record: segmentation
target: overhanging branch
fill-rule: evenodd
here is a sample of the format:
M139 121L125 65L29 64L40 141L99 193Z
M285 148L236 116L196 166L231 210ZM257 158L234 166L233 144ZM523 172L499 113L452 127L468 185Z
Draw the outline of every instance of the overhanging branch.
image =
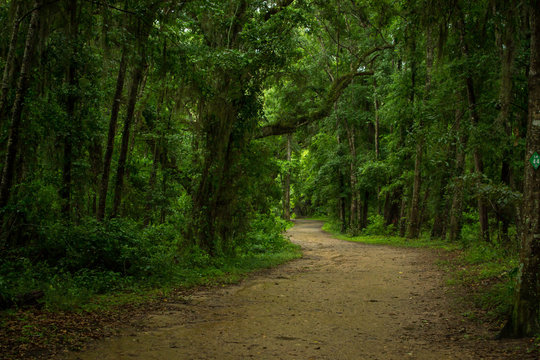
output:
M277 5L269 10L265 13L264 18L265 21L269 20L272 16L278 13L290 5L295 1L293 0L281 0L283 1L279 1Z
M362 71L360 72L355 72L344 75L334 81L326 97L319 108L307 114L301 114L288 121L264 126L259 128L255 134L254 139L258 139L270 136L287 134L295 132L300 127L324 118L331 114L333 105L339 98L355 77L373 75L373 71Z

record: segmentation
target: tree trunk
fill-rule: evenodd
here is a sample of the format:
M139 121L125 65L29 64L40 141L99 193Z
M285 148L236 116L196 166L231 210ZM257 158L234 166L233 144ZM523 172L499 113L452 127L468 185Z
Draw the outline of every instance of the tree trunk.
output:
M146 226L151 223L152 214L154 209L153 204L153 200L156 182L159 157L160 152L159 151L158 141L153 138L151 148L152 146L152 168L149 179L149 190L147 196L145 207L146 213L144 219L144 225Z
M513 90L513 83L512 79L514 62L515 50L514 36L512 23L514 15L513 7L509 6L504 30L497 31L497 33L504 32L497 37L502 38L502 43L498 44L500 48L501 66L501 77L499 95L500 112L497 121L498 127L502 129L507 138L504 144L503 154L501 168L501 180L505 185L510 186L511 174L511 169L510 164L512 155L510 142L512 134L511 125L511 106ZM500 234L501 240L505 243L509 242L508 231L511 215L507 209L499 209L498 214L498 218L502 224Z
M424 195L419 207L419 227L420 229L422 225L425 218L425 211L427 207L427 201L429 197L430 193L430 189L429 188L425 190Z
M121 145L117 167L113 200L113 207L111 215L113 217L119 216L120 206L121 206L124 181L124 176L126 172L126 165L129 147L131 126L134 120L135 108L146 65L146 43L151 30L154 18L156 2L152 7L147 8L145 16L146 20L144 23L138 19L137 30L137 48L139 58L135 65L131 81L128 97L128 101L122 134Z
M18 145L20 134L21 117L24 105L24 101L28 88L29 74L33 56L35 56L36 39L38 35L38 27L42 0L35 0L34 7L27 34L24 52L20 74L17 86L15 99L12 110L12 115L7 144L7 148L5 158L0 187L0 208L4 207L7 203L10 195L18 149Z
M448 210L446 196L446 190L448 182L448 176L444 176L440 179L440 183L438 191L434 208L436 212L432 229L431 234L431 238L446 238L446 225L448 214ZM445 175L447 174L445 171Z
M356 161L356 150L354 129L345 120L344 122L347 134L350 156L349 166L350 176L351 199L350 200L349 227L353 235L356 235L360 227L361 214L360 213L360 196L359 192L357 188Z
M423 135L421 134L422 130L422 121L419 120L417 132L417 140L415 151L415 156L414 177L409 216L407 227L407 238L417 238L419 235L419 209L421 185L421 168L423 152Z
M404 194L402 196L400 208L399 223L399 235L400 237L404 237L406 233L407 223L406 213L407 211L407 199Z
M460 149L458 148L456 156L456 170L453 185L453 190L452 203L450 213L449 236L449 240L453 242L459 240L461 235L463 206L463 190L464 186L462 176L465 164L465 156L464 149Z
M142 79L145 61L145 57L143 55L138 63L135 67L130 86L128 98L128 102L122 135L120 152L117 167L113 201L113 207L111 215L113 217L118 217L121 204L124 179L124 175L126 170L126 164L128 152L130 136L131 125L133 121L138 92Z
M16 7L13 22L8 52L6 57L1 86L0 99L0 125L3 123L4 117L8 112L7 99L10 86L13 80L14 68L15 68L14 59L15 50L17 42L20 23L19 19L21 18L22 6L21 1L16 1L15 4Z
M114 149L114 141L116 132L117 122L125 79L127 64L126 50L124 46L122 53L117 77L115 93L111 110L106 148L103 163L103 169L99 193L99 202L97 212L97 220L102 221L105 215L106 201L108 190L111 163Z
M168 173L165 169L165 171L163 171L162 184L162 193L165 194L166 194L168 183ZM166 219L166 208L164 203L163 202L160 211L160 224L164 224Z
M489 226L488 209L483 198L479 194L477 201L478 205L480 228L480 236L481 240L488 242L490 241L489 230ZM475 168L475 172L479 175L483 175L483 163L482 158L480 152L478 148L476 148L473 153L474 159Z
M100 139L94 139L89 149L89 159L91 170L92 179L92 183L91 206L89 212L92 216L96 216L98 204L97 203L98 199L99 185L100 172L102 168L102 161L103 153L102 144Z
M347 222L346 205L346 198L344 195L340 195L339 204L340 208L341 232L345 233L348 226ZM340 174L340 190L343 190L345 183L343 174Z
M377 83L374 78L373 88L374 86L374 91L373 95L374 99L374 113L375 117L374 132L374 142L375 156L375 160L378 161L380 157L380 125L379 110L380 104L376 94L377 88ZM377 214L379 215L381 214L380 185L377 185Z
M409 220L409 224L407 238L418 238L420 231L420 218L419 214L421 183L421 170L424 147L423 122L423 114L419 118L417 133L417 141L415 159L413 191L411 201L411 206ZM426 73L425 90L424 103L428 100L431 86L431 75L433 63L433 48L431 32L429 26L426 32Z
M420 230L419 223L420 222L419 217L420 194L421 180L421 166L423 151L423 140L419 140L416 146L415 166L414 173L413 191L411 199L410 213L409 218L407 233L407 238L418 238Z
M338 171L339 183L339 193L338 208L339 216L341 227L340 231L343 233L346 232L347 226L346 202L346 198L344 194L345 181L343 172L342 172L341 167ZM337 141L339 145L341 142L340 136L338 134Z
M73 131L76 124L75 113L75 109L78 96L76 93L78 83L75 56L77 52L77 43L76 45L78 31L77 14L77 0L68 0L69 24L67 30L67 35L69 40L70 52L70 58L66 76L66 81L68 88L68 93L66 101L67 128L63 137L64 148L62 176L62 186L59 192L62 202L61 210L64 218L69 219L71 211L72 168L73 160Z
M466 156L465 151L468 138L465 132L462 128L461 119L463 115L462 111L458 109L456 113L455 125L457 133L456 156L455 169L454 174L452 200L450 211L449 230L449 240L453 242L459 240L461 234L463 206L463 190L464 186L462 176L464 172Z
M290 207L290 190L291 168L290 170L291 162L291 147L292 135L287 133L287 163L288 165L284 180L284 188L283 211L283 216L285 220L289 221L291 216Z
M380 146L379 141L380 136L380 132L379 105L379 101L376 95L377 85L376 80L374 80L374 92L373 96L374 100L375 126L374 139L375 155L375 159L379 161L380 153Z
M194 195L193 214L193 222L191 226L191 235L198 245L213 255L229 245L232 235L233 217L232 210L234 198L234 178L230 172L234 159L231 153L232 144L231 137L234 122L239 110L222 96L216 96L207 102L201 100L199 117L202 124L204 157L201 175ZM227 75L225 74L221 94L229 94Z
M159 141L155 138L151 139L150 143L150 147L152 151L152 168L149 179L149 190L147 196L145 207L146 213L144 219L144 224L145 226L149 224L151 220L153 211L154 211L153 200L157 176L158 163L161 153L161 149L163 142L163 132L159 129ZM166 93L166 85L164 85L160 94L157 105L156 112L157 113L156 122L153 126L153 130L155 131L159 122L162 120L162 109ZM166 46L164 46L163 66L163 69L166 69ZM164 70L162 74L162 81L165 81L166 71ZM163 171L165 171L164 167L162 165Z
M361 230L367 227L368 223L369 200L369 192L366 190L364 193L364 197L362 202L362 206L360 220L359 226L360 230Z
M490 242L489 235L488 208L481 196L479 194L477 199L480 227L480 237L482 241ZM479 117L476 105L476 97L472 78L468 73L465 79L471 121L474 126L478 126L479 121ZM483 165L482 156L479 149L476 145L473 152L475 171L478 176L480 182L483 175ZM460 36L463 56L466 60L469 56L468 46L465 39L465 26L463 17L461 17Z
M385 221L385 226L393 225L397 228L399 221L400 212L399 201L401 197L401 190L399 189L387 193L385 199L383 214Z
M515 337L532 336L540 332L539 308L540 302L540 169L535 170L529 160L535 152L540 152L540 0L533 0L530 15L531 29L529 82L528 87L529 91L528 116L524 181L524 189L522 209L522 230L519 273L517 287L511 319L503 331L503 335L507 335Z

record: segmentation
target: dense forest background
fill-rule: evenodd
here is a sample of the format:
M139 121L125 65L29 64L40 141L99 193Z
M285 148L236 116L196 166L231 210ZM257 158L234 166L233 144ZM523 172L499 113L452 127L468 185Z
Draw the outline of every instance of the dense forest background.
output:
M11 0L0 4L0 65L3 70L0 98L0 149L2 176L0 191L0 300L5 308L35 289L52 301L121 288L137 281L158 282L180 275L175 269L191 269L235 259L283 252L291 246L280 234L292 216L326 215L344 232L444 239L467 246L486 243L504 257L522 257L513 274L518 279L507 333L517 335L538 332L539 180L531 154L539 150L538 1L447 0L300 0L162 1L148 0Z

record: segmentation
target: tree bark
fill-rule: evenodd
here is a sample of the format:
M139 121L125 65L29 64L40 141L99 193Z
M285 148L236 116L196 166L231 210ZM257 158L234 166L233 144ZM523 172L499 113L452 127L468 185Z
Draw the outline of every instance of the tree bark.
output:
M124 176L126 169L126 164L128 152L130 136L131 125L133 121L139 86L140 86L142 79L145 61L145 57L143 55L139 62L135 67L131 81L128 98L128 102L122 135L120 152L117 167L113 201L112 217L118 217L122 199Z
M431 238L446 238L446 229L448 214L448 209L446 195L446 190L448 183L448 176L443 176L440 180L439 188L436 196L436 200L434 208L436 212L431 232ZM445 171L444 175L448 175Z
M419 212L421 184L422 182L421 173L422 161L424 146L423 123L422 115L420 116L418 122L415 157L414 178L408 226L407 233L407 238L418 238L420 231L420 223ZM428 93L431 80L431 69L433 62L433 51L431 43L431 34L428 28L426 43L426 93ZM413 59L412 70L413 91L411 95L411 102L415 102L414 89L415 73L414 69L416 68L415 62Z
M476 98L472 76L468 73L465 79L471 121L474 126L478 126L479 121L479 117L476 104ZM480 226L480 236L481 240L488 242L490 241L489 235L488 208L481 196L479 194L477 201ZM473 152L475 171L480 179L483 175L483 165L482 156L479 148L475 145ZM463 57L468 60L469 54L468 45L465 38L465 26L462 14L460 26L460 37Z
M380 126L379 109L380 105L377 96L377 83L375 78L373 82L374 94L373 92L374 110L375 119L374 128L374 140L375 160L378 161L380 157ZM377 187L377 214L381 215L380 184Z
M463 190L464 186L462 177L465 167L465 163L466 157L465 150L468 138L465 132L462 128L462 122L461 120L463 113L460 109L456 110L455 125L457 133L457 141L455 153L456 158L453 182L453 186L452 201L450 210L449 231L449 240L454 242L460 239L462 224L463 202Z
M96 216L97 212L98 202L99 182L100 174L102 167L103 150L102 147L101 139L94 139L91 144L89 148L89 160L91 169L92 181L92 191L91 198L92 196L89 212L92 216Z
M109 120L109 128L107 134L107 142L105 146L105 154L103 158L103 171L101 175L101 180L99 188L99 199L96 217L98 221L103 221L107 204L107 199L109 188L109 181L111 170L111 165L114 148L114 139L116 136L116 129L118 121L118 115L120 108L126 75L127 63L127 52L126 45L122 44L122 54L120 58L120 63L118 67L118 74L116 78L116 85L114 93L113 102L111 108L111 116ZM108 10L107 6L103 6L103 15L105 20L102 27L102 45L107 55L109 51L109 45L107 40L106 25L106 17ZM127 10L127 0L124 6Z
M338 211L340 223L341 224L340 231L343 233L345 233L347 229L347 225L346 198L344 194L345 181L345 177L341 168L339 168L338 171L339 185L338 190L339 194L338 205ZM341 139L338 133L337 140L338 145L342 144L341 143Z
M283 211L283 216L285 220L289 221L291 216L290 205L290 190L291 168L290 170L291 162L291 149L292 135L287 133L287 156L286 160L288 165L284 180L284 188Z
M27 34L24 52L20 74L17 86L15 100L13 106L4 165L0 187L0 208L4 207L7 203L9 199L14 175L15 164L17 156L20 134L21 118L24 105L24 99L28 89L29 75L32 61L35 54L36 39L38 35L38 27L42 0L36 0L34 4L34 9Z
M369 191L365 190L364 195L362 203L361 214L359 222L359 229L361 230L367 227L368 223L369 200Z
M194 195L193 214L194 219L191 225L192 236L199 246L214 255L228 245L232 235L232 217L231 208L235 197L233 193L235 180L230 172L236 161L231 152L233 145L231 136L235 119L238 113L238 109L226 99L221 96L216 96L206 101L202 101L199 106L201 113L199 117L202 123L204 158L202 166L202 172ZM224 75L223 87L219 93L223 94L230 94L228 75Z
M399 217L399 235L400 237L404 237L406 233L407 227L407 220L406 216L407 208L407 199L403 193L401 200L400 210Z
M356 172L356 160L357 156L356 151L355 136L353 127L348 124L346 120L344 120L346 130L350 156L349 166L350 176L351 199L350 200L349 227L350 230L353 235L357 234L360 227L361 216L360 211L360 195L358 189L358 184Z
M385 226L393 225L397 228L399 221L400 209L399 204L399 200L401 197L401 188L393 191L386 194L385 199L384 205L383 214L385 221Z
M529 92L527 134L524 179L524 189L522 209L522 231L520 257L520 262L516 293L511 318L502 334L514 337L532 336L540 332L539 308L540 302L540 169L535 170L529 160L534 152L540 152L540 0L531 0L530 16L531 30L529 79L528 88Z
M513 90L513 83L512 79L514 63L515 49L513 26L514 9L510 5L506 14L505 30L501 30L497 27L498 38L502 39L499 45L500 49L501 65L501 74L499 96L500 112L497 120L498 126L503 131L506 136L506 140L504 146L501 167L501 180L505 185L510 187L511 179L511 169L510 164L512 155L510 142L512 133L511 126L511 106ZM508 231L511 215L507 209L499 209L498 214L498 218L502 224L500 234L501 240L505 243L509 242Z
M5 116L8 112L7 99L10 86L13 80L14 68L15 68L14 59L15 50L17 42L20 24L20 20L22 9L21 1L16 1L15 4L16 8L12 27L10 41L7 55L6 57L1 86L0 99L0 124L2 124Z
M127 63L126 49L123 47L117 78L114 98L111 110L106 148L103 163L103 169L99 193L99 200L97 212L97 220L102 221L105 216L106 201L108 190L111 164L114 148L114 141L116 132L118 116L120 107L123 88L124 86Z
M419 140L416 146L415 166L414 171L414 175L413 190L411 200L410 212L407 233L407 238L418 238L420 230L419 223L419 210L420 198L421 176L421 167L423 151L423 140Z
M77 0L67 0L68 4L69 24L67 28L67 35L69 40L70 52L70 57L66 77L66 81L68 88L68 93L66 103L67 127L63 136L64 150L63 158L62 181L62 186L59 192L62 202L61 210L64 218L69 219L71 211L72 168L73 160L73 132L76 121L75 116L75 109L78 98L76 91L78 81L77 76L77 71L75 57L77 50L78 21L77 16Z
M379 161L380 153L380 143L379 145L380 137L380 130L379 107L379 101L376 94L377 86L376 80L374 80L374 86L373 84L374 90L373 99L374 103L375 127L374 137L375 159Z
M453 242L459 240L461 235L463 206L463 188L464 186L462 176L465 164L465 154L463 149L458 149L456 156L456 170L453 185L453 190L452 203L450 213L449 236L449 241Z

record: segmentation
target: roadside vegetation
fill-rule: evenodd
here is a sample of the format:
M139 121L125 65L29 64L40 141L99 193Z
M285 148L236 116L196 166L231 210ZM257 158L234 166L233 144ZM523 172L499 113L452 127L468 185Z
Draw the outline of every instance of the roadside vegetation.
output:
M254 222L244 246L237 247L234 252L213 257L196 247L187 247L175 229L169 226L157 226L138 231L132 228L137 225L114 220L99 223L92 222L78 226L56 230L54 258L49 252L47 258L39 258L45 248L51 250L51 244L43 243L0 259L0 268L3 274L0 290L4 310L0 314L0 358L46 358L65 349L78 349L91 338L100 338L114 333L114 328L128 324L146 309L150 309L202 286L215 286L236 283L253 271L273 267L301 256L300 248L283 236L283 231L293 223L270 217L262 217Z
M95 296L112 293L202 285L218 282L236 281L247 272L276 265L299 256L299 249L281 235L289 223L281 219L261 219L253 222L253 227L247 234L246 243L229 253L211 257L199 248L187 246L175 228L167 225L151 227L138 231L135 224L120 220L112 220L100 223L94 221L76 226L58 228L47 232L47 236L33 246L11 252L0 260L1 279L0 286L0 297L3 308L32 305L51 310L83 310L92 305Z

